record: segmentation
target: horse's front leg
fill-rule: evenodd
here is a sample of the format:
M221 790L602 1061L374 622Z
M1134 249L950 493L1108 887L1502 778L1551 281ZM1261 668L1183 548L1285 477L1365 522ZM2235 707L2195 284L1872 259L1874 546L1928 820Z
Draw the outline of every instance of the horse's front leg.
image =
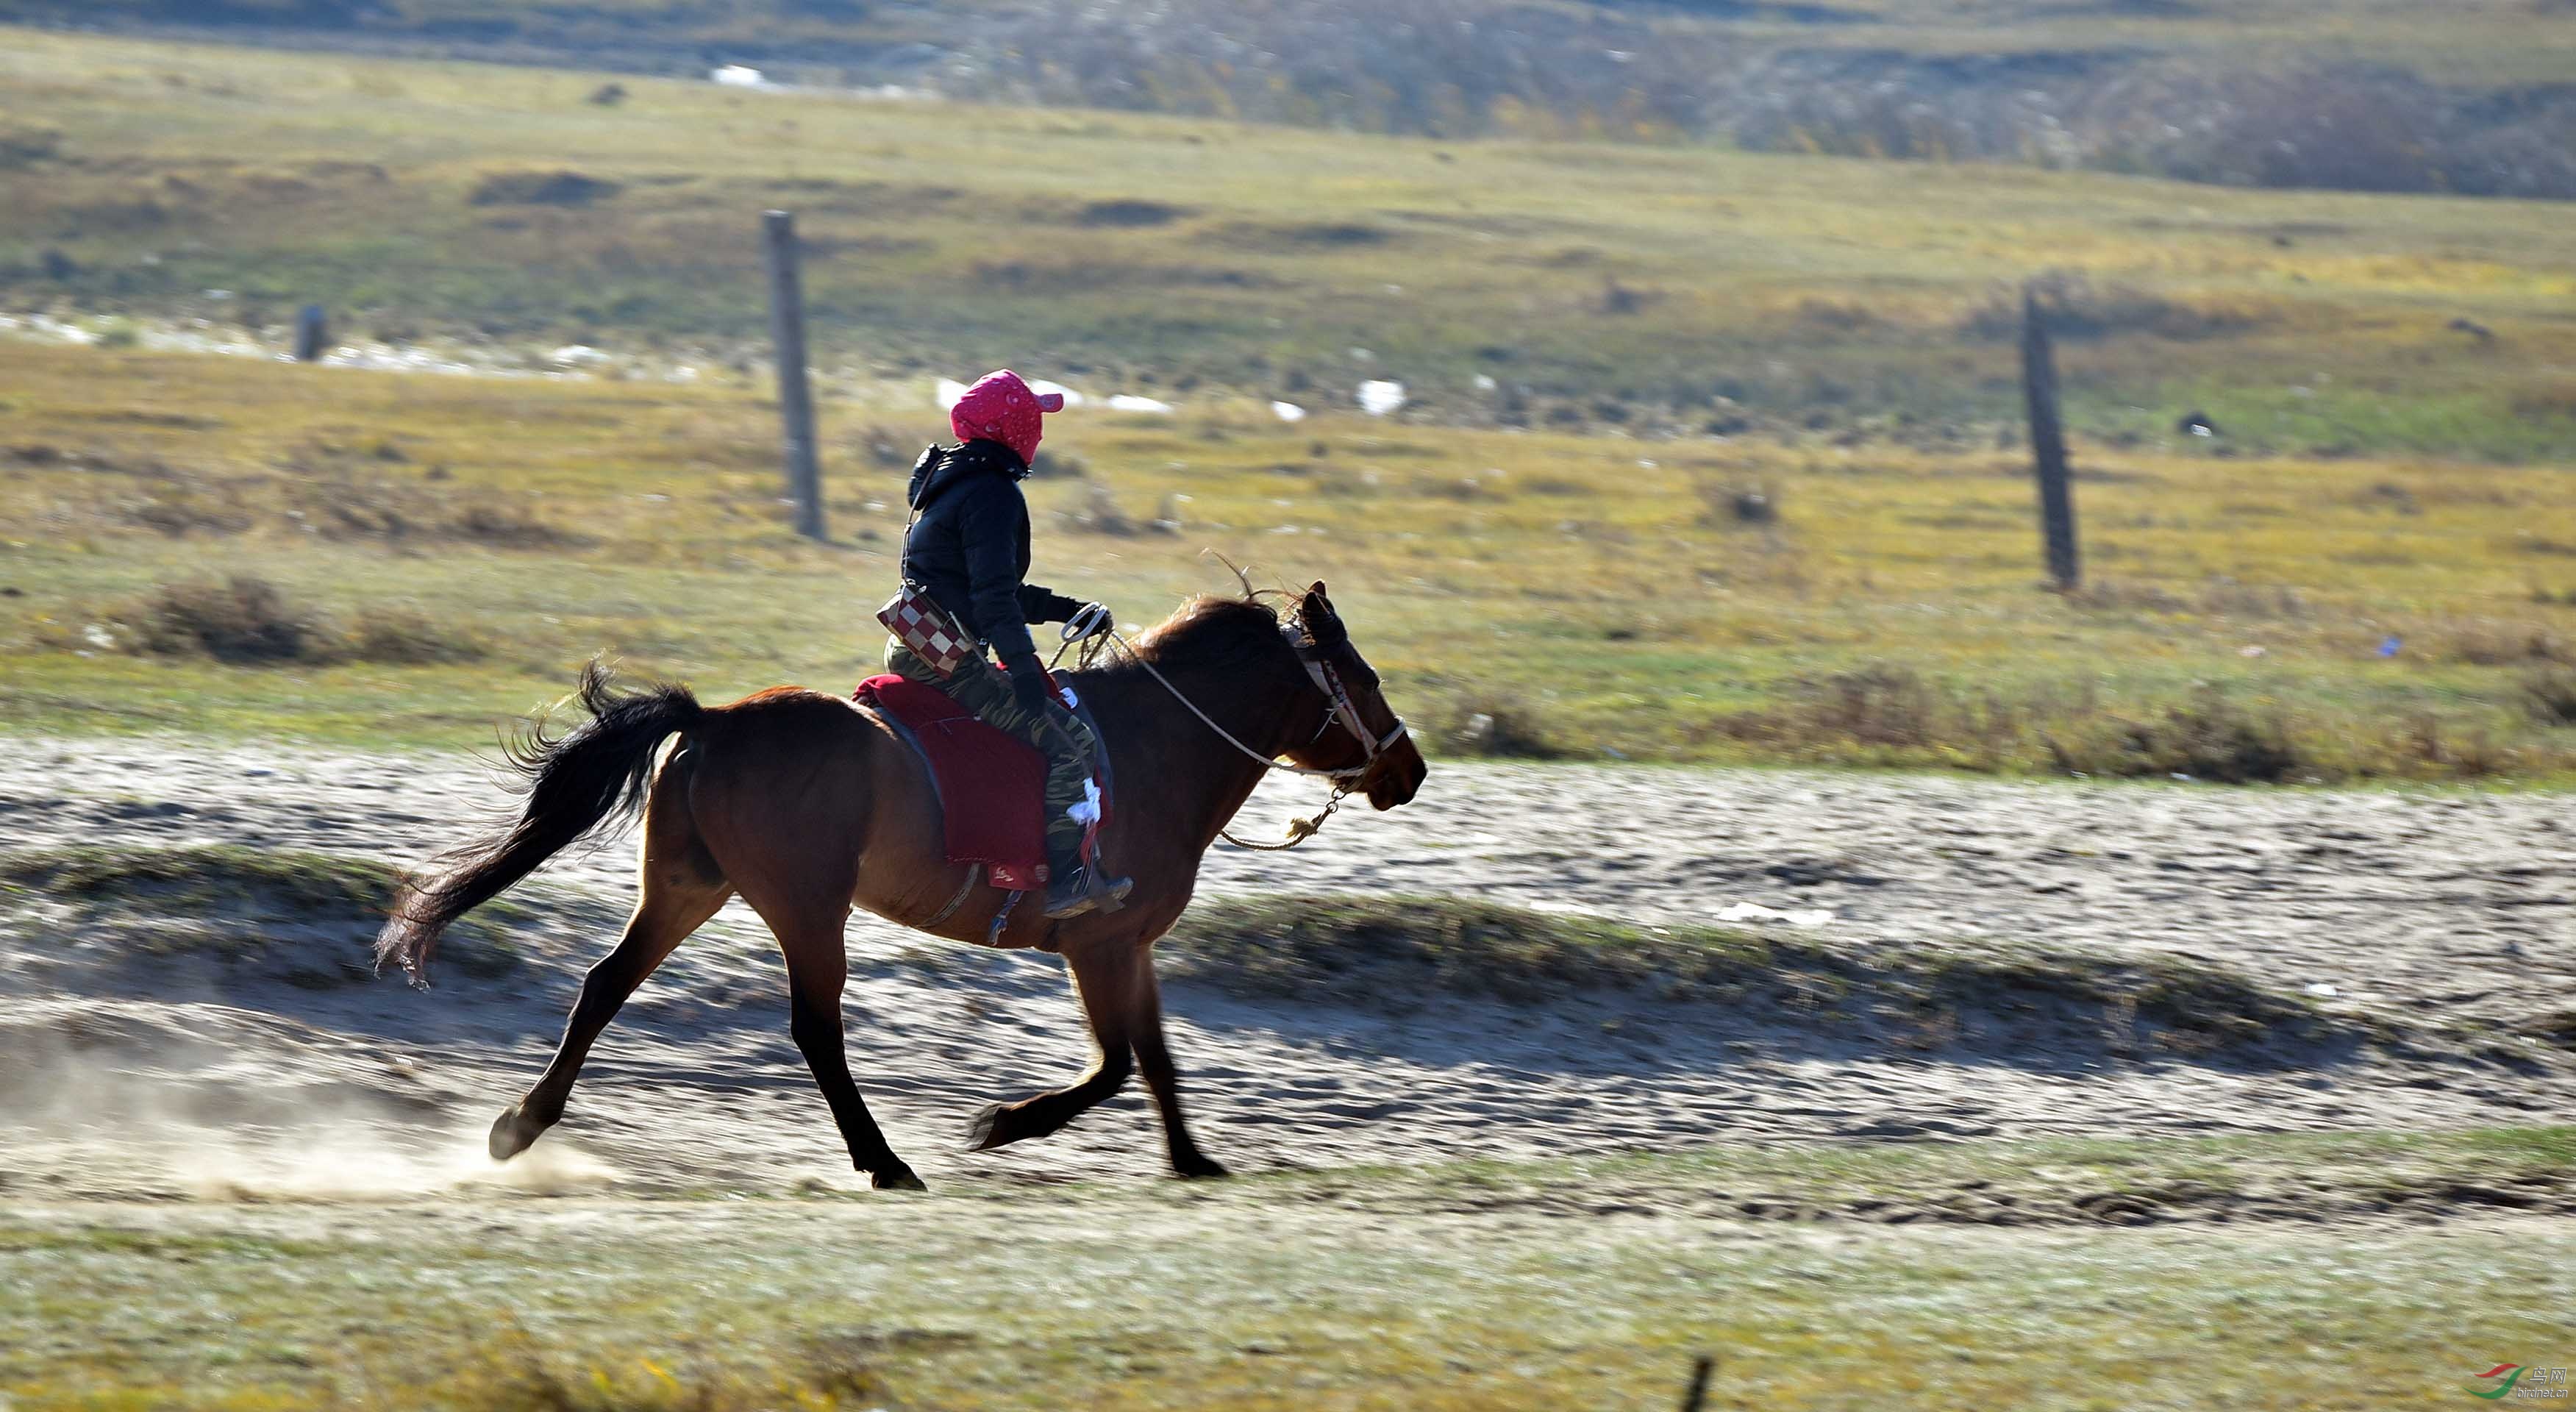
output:
M1013 1103L989 1106L977 1117L970 1132L972 1150L987 1150L1053 1133L1120 1089L1132 1070L1131 1051L1139 1013L1135 960L1145 949L1134 937L1123 937L1100 943L1066 948L1067 962L1097 1050L1093 1063L1074 1084Z
M818 916L772 926L786 958L791 992L791 1033L831 1111L856 1169L870 1174L873 1188L922 1191L926 1185L890 1147L856 1086L847 1063L841 1004L847 973L842 930L846 916L826 922Z
M1158 984L1154 973L1152 947L1139 945L1134 954L1140 1003L1132 1041L1140 1072L1154 1098L1162 1120L1170 1161L1175 1174L1184 1178L1221 1178L1230 1174L1223 1165L1199 1151L1186 1126L1177 1094L1177 1071L1165 1042Z

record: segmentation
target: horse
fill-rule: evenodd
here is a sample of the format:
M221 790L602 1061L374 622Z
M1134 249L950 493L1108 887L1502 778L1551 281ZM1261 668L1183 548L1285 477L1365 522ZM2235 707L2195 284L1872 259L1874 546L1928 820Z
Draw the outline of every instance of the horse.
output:
M840 1003L847 975L844 928L853 907L943 939L1062 954L1098 1053L1070 1085L982 1110L969 1131L975 1151L1053 1134L1141 1072L1158 1108L1172 1172L1185 1179L1226 1176L1187 1131L1151 953L1189 905L1204 855L1271 769L1319 775L1384 811L1412 800L1428 768L1318 581L1307 592L1195 598L1103 666L1063 674L1097 721L1116 796L1097 845L1136 884L1124 909L1053 922L1011 901L944 856L940 801L924 760L885 721L850 699L798 687L772 687L725 706L704 707L684 684L660 682L622 689L598 661L583 669L575 696L588 718L554 738L541 721L507 744L527 797L511 826L438 857L400 890L375 947L379 970L397 965L423 989L442 930L611 818L641 817L640 896L615 948L587 972L551 1062L490 1130L489 1153L500 1162L517 1156L560 1119L590 1047L636 988L731 897L740 896L775 934L789 976L791 1031L858 1170L878 1189L925 1189L878 1128L848 1069Z

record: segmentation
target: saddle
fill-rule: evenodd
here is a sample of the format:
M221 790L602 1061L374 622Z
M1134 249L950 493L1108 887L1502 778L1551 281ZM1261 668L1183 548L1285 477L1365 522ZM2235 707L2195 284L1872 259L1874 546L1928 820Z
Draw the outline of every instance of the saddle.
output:
M984 722L939 689L887 673L862 682L852 699L884 720L925 761L941 811L945 856L951 864L981 866L988 885L1014 894L1042 889L1045 857L1043 800L1046 760L1039 750ZM1088 827L1083 852L1090 858L1108 816L1110 785L1107 760L1094 762L1102 802L1101 817ZM1076 711L1099 733L1086 708L1077 706Z

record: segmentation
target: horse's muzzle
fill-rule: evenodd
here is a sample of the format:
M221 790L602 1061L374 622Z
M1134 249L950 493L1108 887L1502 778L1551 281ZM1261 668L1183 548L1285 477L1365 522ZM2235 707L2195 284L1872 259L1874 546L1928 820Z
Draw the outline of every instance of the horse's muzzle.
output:
M1427 764L1409 736L1381 755L1362 784L1362 791L1374 809L1384 811L1411 802L1427 776Z

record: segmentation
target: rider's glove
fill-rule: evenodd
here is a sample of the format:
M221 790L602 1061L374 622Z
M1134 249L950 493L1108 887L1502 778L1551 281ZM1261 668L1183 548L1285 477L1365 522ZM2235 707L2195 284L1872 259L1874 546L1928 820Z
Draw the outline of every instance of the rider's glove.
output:
M1040 722L1049 719L1048 706L1055 700L1044 669L1036 657L1032 656L1007 664L1014 696L1023 710Z
M1034 586L1022 588L1021 603L1023 620L1033 623L1066 622L1086 606L1072 597Z

